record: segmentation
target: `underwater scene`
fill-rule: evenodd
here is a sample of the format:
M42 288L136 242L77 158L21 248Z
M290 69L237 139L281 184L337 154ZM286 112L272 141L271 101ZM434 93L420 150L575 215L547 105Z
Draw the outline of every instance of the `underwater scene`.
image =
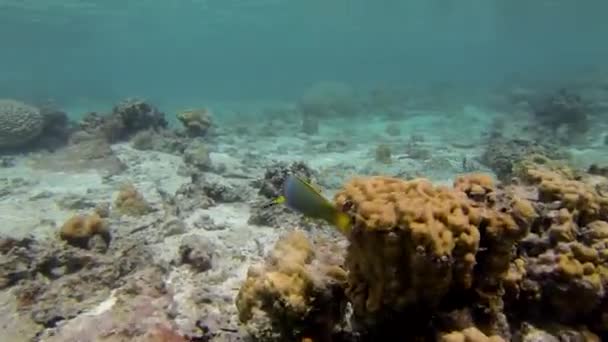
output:
M398 0L179 0L0 0L0 341L91 342L201 342L382 342L386 341L497 342L608 341L608 1Z

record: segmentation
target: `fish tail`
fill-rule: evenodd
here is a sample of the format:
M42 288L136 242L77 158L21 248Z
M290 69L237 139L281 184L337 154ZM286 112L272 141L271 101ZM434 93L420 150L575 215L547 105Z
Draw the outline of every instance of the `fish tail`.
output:
M348 236L350 233L352 226L351 218L348 214L341 212L338 211L335 216L333 224L339 229L341 233Z

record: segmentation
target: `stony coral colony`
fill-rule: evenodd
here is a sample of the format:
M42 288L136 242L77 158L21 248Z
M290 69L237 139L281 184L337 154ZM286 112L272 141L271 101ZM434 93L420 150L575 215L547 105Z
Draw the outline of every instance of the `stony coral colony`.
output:
M457 178L452 187L434 185L426 179L404 180L386 177L355 178L345 184L335 196L334 203L349 213L355 224L342 260L336 260L334 251L324 242L310 241L300 233L290 233L280 240L264 264L252 267L237 299L240 318L252 334L264 340L276 335L282 340L342 341L345 328L366 341L426 340L455 341L519 341L556 340L597 341L606 336L608 321L606 286L608 278L608 198L596 190L597 178L589 175L575 177L550 166L526 161L518 169L523 183L513 185L497 184L490 176L483 174L466 174Z

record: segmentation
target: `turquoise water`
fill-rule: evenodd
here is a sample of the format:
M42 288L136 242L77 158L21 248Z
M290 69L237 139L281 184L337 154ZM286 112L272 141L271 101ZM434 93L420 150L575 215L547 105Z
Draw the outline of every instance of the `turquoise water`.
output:
M112 102L129 95L143 96L160 104L220 101L253 101L263 99L289 99L297 97L311 84L323 80L341 81L364 87L380 85L420 85L454 83L461 87L490 87L514 80L535 82L561 80L599 66L608 58L608 45L602 43L606 35L608 2L592 0L582 3L571 1L406 1L386 0L375 3L360 0L306 1L267 0L145 1L17 1L3 0L0 4L0 40L3 46L0 56L0 92L5 97L28 99L44 97L54 98L68 106L80 99L89 99L93 102Z
M482 335L502 337L491 341L608 341L608 255L608 0L411 0L0 0L0 342L125 341L286 341L290 342L471 341ZM291 174L312 185L299 187L308 202L286 207L277 203ZM319 209L325 221L302 216L297 208Z

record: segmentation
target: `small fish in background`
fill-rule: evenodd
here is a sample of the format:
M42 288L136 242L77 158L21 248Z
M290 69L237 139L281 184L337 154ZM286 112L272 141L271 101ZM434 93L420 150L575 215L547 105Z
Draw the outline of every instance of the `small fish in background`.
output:
M294 175L289 175L284 182L282 195L263 206L266 208L271 206L285 203L287 207L300 213L309 218L322 219L335 226L346 236L350 233L352 224L349 216L345 213L337 209L334 204L322 195L320 191L308 183Z

